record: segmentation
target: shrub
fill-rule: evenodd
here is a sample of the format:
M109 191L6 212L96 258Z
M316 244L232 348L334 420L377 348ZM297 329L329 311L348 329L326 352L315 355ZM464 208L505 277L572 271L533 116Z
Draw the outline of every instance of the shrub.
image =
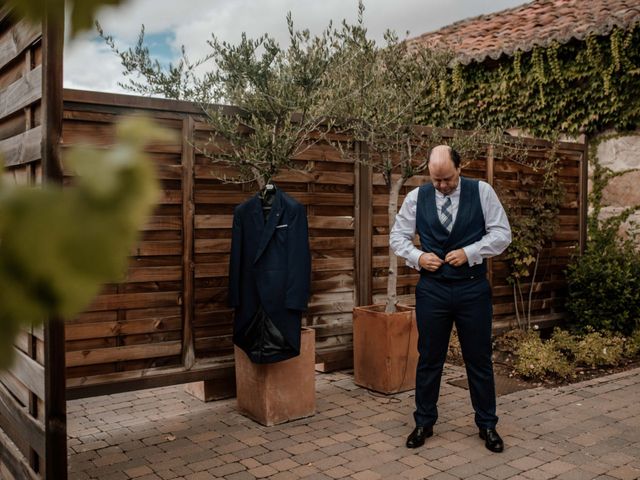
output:
M567 307L574 319L578 328L592 327L597 331L603 330L622 333L629 336L637 326L640 315L640 255L635 249L632 241L612 238L613 232L606 231L598 234L600 238L592 240L584 254L575 258L569 266L567 279L569 288Z
M578 364L592 367L613 366L621 363L625 354L625 348L634 349L629 344L629 340L621 336L613 335L609 333L595 332L591 327L586 327L586 333L572 334L565 330L555 328L550 341L553 344L554 348Z
M575 335L572 334L568 331L555 327L551 339L555 348L564 354L572 358L573 358L577 349L578 339Z
M585 334L578 342L574 351L575 361L579 364L593 367L610 366L617 365L622 362L625 342L623 337L615 335L604 334L600 332L591 331Z
M515 372L527 378L541 379L549 375L554 375L561 378L567 378L573 373L574 365L559 351L555 347L553 341L543 342L537 333L530 332L520 343L517 349L516 354L518 358L515 365Z
M637 328L630 336L625 339L624 352L625 357L633 357L640 353L640 328Z

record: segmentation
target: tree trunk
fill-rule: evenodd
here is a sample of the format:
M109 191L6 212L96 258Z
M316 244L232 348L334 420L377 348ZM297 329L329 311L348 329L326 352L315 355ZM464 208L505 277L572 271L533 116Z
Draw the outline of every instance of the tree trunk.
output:
M397 294L397 256L389 246L389 263L387 289L387 300L385 312L392 313L396 311L396 304L398 303ZM388 218L389 234L395 222L395 218L398 210L398 200L400 191L406 180L402 177L395 182L391 181L390 186L388 209Z

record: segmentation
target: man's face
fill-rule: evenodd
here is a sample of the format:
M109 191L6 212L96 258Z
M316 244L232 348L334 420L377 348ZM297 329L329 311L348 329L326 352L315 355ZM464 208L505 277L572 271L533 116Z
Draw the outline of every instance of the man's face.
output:
M450 151L448 147L436 147L432 152L429 162L429 172L431 181L436 189L445 195L450 195L457 187L459 180L460 172L460 168L456 168L450 156Z

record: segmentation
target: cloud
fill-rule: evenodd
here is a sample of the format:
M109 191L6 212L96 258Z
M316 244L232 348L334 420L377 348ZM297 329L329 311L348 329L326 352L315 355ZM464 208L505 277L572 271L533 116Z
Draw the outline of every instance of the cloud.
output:
M332 20L338 24L344 19L354 23L357 15L357 0L232 0L184 0L180 2L165 0L133 0L119 8L104 8L97 17L106 33L113 35L121 49L134 45L138 36L141 24L145 25L146 38L154 42L152 52L163 61L176 60L180 54L180 46L184 44L190 59L202 58L209 50L207 43L213 33L221 40L237 44L243 31L253 39L267 32L282 44L287 42L286 13L291 10L295 26L300 29L307 28L314 34L319 34ZM402 39L408 30L411 37L435 30L458 20L519 5L523 0L493 0L489 3L475 0L395 0L365 0L364 20L371 36L381 43L385 29L395 30ZM97 41L94 34L84 34L65 50L65 86L110 91L121 91L117 85L122 79L117 57ZM95 71L88 71L87 65L92 65Z

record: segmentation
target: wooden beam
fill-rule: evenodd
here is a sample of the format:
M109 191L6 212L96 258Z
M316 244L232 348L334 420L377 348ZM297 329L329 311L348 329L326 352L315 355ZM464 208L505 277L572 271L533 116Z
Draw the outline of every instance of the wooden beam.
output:
M188 116L183 122L182 140L183 144L182 159L182 185L183 233L182 272L183 288L182 297L183 329L182 362L185 368L189 369L193 366L195 359L195 344L193 327L194 307L194 221L195 215L194 192L194 165L195 161L194 140L194 132L195 124L193 116Z
M583 152L580 165L579 182L579 245L580 253L583 254L586 247L587 237L588 203L588 169L589 163L588 136L585 139Z
M141 389L154 388L204 380L221 379L234 382L234 364L231 356L214 360L196 360L191 369L187 370L184 366L176 367L164 367L128 372L122 372L69 379L67 385L67 400L125 392Z
M372 304L372 216L373 212L372 167L357 161L354 166L355 172L355 204L354 208L355 226L355 277L356 281L355 304L359 306ZM368 154L367 146L361 142L356 146L359 156Z
M70 367L108 363L132 360L147 359L171 356L180 355L182 348L180 341L166 341L168 342L155 343L143 345L134 345L67 352L66 357L67 366Z
M43 135L42 140L42 167L44 183L61 184L63 180L63 172L59 148L62 132L63 103L62 99L63 75L64 9L64 0L53 0L45 4L45 19L43 23L42 112ZM49 316L44 329L45 394L44 409L44 418L46 437L44 465L44 477L49 480L57 479L65 480L67 476L66 376L65 353L64 320L55 316Z
M494 149L494 145L490 144L487 149L486 166L486 175L487 183L493 187L494 183L495 161ZM487 261L487 274L489 282L492 288L494 284L493 277L493 258L489 258Z

